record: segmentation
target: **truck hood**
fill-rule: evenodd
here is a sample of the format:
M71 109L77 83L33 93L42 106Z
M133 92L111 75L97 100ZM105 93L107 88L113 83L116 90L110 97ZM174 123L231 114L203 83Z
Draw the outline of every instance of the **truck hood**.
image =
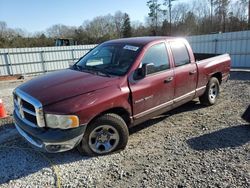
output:
M39 100L42 104L42 105L46 105L60 101L69 98L83 94L95 91L116 84L118 79L117 77L105 77L84 72L77 71L69 69L65 69L67 70L58 71L41 76L31 80L25 83L18 87L20 89L35 98Z

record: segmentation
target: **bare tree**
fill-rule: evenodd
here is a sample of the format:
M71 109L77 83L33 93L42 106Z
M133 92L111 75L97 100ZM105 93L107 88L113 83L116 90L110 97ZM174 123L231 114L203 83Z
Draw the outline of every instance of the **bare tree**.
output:
M224 32L226 31L226 20L228 12L229 4L230 4L230 0L215 0L214 4L215 6L215 12L219 20L218 20L221 26L221 31Z
M230 5L230 9L229 10L232 15L236 17L241 21L247 21L248 19L248 12L246 7L248 7L248 3L247 0L242 0L244 1L238 1L234 2Z
M190 9L188 4L186 3L180 3L176 5L173 8L172 14L173 16L173 22L177 23L180 22L184 22L186 16L189 11L189 9Z
M114 16L114 20L117 36L119 38L123 37L122 36L122 25L124 21L124 13L120 12L122 11L117 11Z
M132 36L146 36L150 35L149 27L146 27L142 22L138 21L133 21L131 22L132 32Z
M5 32L6 32L7 28L7 26L6 22L0 21L0 37L3 37Z
M167 15L168 15L169 24L169 28L170 34L171 36L172 24L172 8L173 4L171 3L174 1L178 1L176 0L164 0L163 5L164 5L168 8L164 10L164 14Z
M210 15L210 9L208 1L193 0L191 4L190 11L192 11L195 15L199 21L203 19L205 17L211 16Z
M162 14L161 4L157 1L159 0L150 0L148 1L147 2L147 6L149 7L149 11L148 15L150 19L152 30L153 35L157 35L158 28L159 26L160 18Z
M48 36L52 37L53 38L62 38L66 37L69 38L73 36L74 34L74 30L75 32L76 27L72 27L60 24L55 24L57 25L54 25L47 29L47 32Z
M243 11L246 12L247 11L248 19L248 29L250 29L250 0L240 0L239 3L245 7L248 7ZM248 12L247 10L248 9Z
M106 40L111 39L116 37L116 28L113 20L114 20L112 15L109 14L105 16L99 16L95 18L86 25L85 24L84 29L87 33L88 37L92 39L94 43L100 42Z

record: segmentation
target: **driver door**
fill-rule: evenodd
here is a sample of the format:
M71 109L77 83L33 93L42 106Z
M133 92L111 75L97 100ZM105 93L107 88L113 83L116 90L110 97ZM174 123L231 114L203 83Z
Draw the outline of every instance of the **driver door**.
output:
M133 113L135 120L140 118L156 112L161 109L171 107L173 102L174 92L174 73L172 68L170 68L170 62L167 51L165 43L161 42L153 45L146 51L142 60L141 64L152 64L148 70L146 77L145 77L134 82L130 82L130 88L132 92L132 99Z

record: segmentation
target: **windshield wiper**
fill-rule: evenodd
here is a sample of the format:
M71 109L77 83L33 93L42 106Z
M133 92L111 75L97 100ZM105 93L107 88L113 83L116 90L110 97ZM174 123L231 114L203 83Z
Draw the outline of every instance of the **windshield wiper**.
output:
M96 66L86 66L82 69L84 70L91 71L97 73L99 75L104 75L108 77L112 77L111 76L106 70L97 68Z
M98 74L99 75L103 75L108 77L112 77L111 76L106 70L100 69L95 66L85 66L85 67L75 64L74 63L73 68L74 70L83 71L90 73Z
M109 70L109 73L113 75L120 75L116 72L121 70L118 69L121 68L117 65L109 65L102 68L106 71Z

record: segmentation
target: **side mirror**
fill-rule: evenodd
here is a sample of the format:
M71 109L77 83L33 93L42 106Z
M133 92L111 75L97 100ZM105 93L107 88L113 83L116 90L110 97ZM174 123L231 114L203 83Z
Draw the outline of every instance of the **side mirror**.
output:
M148 70L149 68L154 66L154 64L152 63L145 63L147 64L143 64L141 68L139 68L135 71L134 78L136 80L142 79L142 78L146 77L147 73L148 75Z

